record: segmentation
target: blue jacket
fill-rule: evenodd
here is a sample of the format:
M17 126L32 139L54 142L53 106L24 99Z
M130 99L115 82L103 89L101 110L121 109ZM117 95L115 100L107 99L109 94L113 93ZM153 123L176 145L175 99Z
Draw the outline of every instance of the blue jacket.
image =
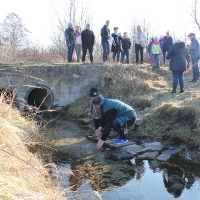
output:
M198 40L195 38L194 37L191 41L191 43L189 47L189 51L192 58L192 59L199 58L200 56L200 46Z
M176 43L173 45L171 47L168 52L166 59L169 60L170 58L170 70L173 71L186 71L186 60L190 59L189 58L189 55L187 49L186 51L186 46L184 42L179 42L181 43Z

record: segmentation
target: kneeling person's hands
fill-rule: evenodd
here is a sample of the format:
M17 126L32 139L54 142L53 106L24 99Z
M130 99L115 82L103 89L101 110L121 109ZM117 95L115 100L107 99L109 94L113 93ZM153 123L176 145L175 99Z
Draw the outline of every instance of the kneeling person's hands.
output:
M104 141L100 139L99 140L96 146L98 150L99 149L102 148L102 147L104 143Z

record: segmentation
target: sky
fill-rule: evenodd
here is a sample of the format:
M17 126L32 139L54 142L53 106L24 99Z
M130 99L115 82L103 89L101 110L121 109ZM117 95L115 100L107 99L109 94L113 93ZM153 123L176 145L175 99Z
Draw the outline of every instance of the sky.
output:
M139 19L146 19L146 21L150 21L151 26L155 33L155 36L165 35L166 31L169 30L172 32L176 31L176 37L183 37L184 33L196 32L196 28L192 21L191 17L189 15L189 8L186 2L188 0L164 0L166 1L158 0L124 0L119 1L115 0L93 0L93 5L92 9L94 14L93 27L92 27L97 35L100 33L100 29L104 24L107 19L110 20L110 28L112 32L114 26L118 26L121 33L126 31L130 34L131 21L135 15ZM27 28L31 32L30 37L31 41L38 44L42 45L46 45L50 44L50 40L48 38L52 30L52 20L54 16L53 9L53 5L57 8L58 12L62 10L63 12L63 4L64 0L0 0L1 4L0 11L0 23L2 23L7 14L13 12L18 14L22 19Z

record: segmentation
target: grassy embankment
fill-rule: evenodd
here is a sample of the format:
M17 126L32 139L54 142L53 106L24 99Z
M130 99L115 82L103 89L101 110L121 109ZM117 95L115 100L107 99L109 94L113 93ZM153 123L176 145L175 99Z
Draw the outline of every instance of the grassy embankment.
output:
M0 98L0 164L0 199L6 200L37 199L42 199L46 200L55 199L64 199L63 197L64 191L62 191L54 184L52 179L44 165L41 158L41 154L34 154L30 152L30 146L33 150L39 143L34 139L38 138L38 127L33 121L26 119L21 116L20 112L9 105L2 102Z
M192 78L191 69L185 73L185 93L179 94L179 87L176 94L170 94L172 85L172 78L171 73L168 68L162 67L158 72L152 72L150 66L146 64L139 66L132 65L114 66L110 66L109 70L105 74L100 85L98 87L103 96L109 98L115 98L123 101L135 108L139 116L143 116L145 119L142 125L128 135L130 137L147 138L154 138L161 141L172 141L183 145L183 149L186 146L194 147L200 151L199 145L200 139L200 93L198 90L200 82L196 84L187 82ZM68 115L76 118L87 117L88 108L89 94L86 95L69 106L67 110Z

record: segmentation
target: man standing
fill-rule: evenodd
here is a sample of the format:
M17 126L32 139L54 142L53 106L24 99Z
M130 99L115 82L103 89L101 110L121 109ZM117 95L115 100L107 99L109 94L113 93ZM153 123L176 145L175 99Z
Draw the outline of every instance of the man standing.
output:
M103 99L97 96L93 98L92 102L96 107L97 108L101 108L102 112L102 121L101 125L95 132L95 133L97 137L101 136L97 144L97 149L101 148L103 144L106 140L111 130L111 128L115 128L113 129L120 135L118 135L112 139L115 140L115 144L118 145L128 142L124 128L132 126L135 122L136 118L136 113L132 107L118 100L112 99ZM102 135L102 131L103 129L103 133Z
M140 57L141 61L140 59L141 64L143 64L143 50L145 46L146 42L146 35L143 31L142 33L142 29L141 26L137 26L137 33L135 35L134 40L135 44L136 60L136 64L138 64L139 58L139 51L140 53Z
M200 57L200 46L198 40L196 38L194 33L191 33L188 35L189 39L190 37L191 43L189 47L189 52L191 56L193 69L193 79L189 82L194 82L194 83L198 82L200 73L199 74L199 69L198 64Z
M103 27L102 27L101 31L101 35L102 41L101 39L103 50L103 60L104 62L107 61L109 54L109 50L110 52L109 47L108 39L112 36L110 36L110 29L108 27L110 23L108 19Z
M170 37L170 32L168 31L167 30L166 35L163 39L163 45L161 47L163 51L163 61L165 66L166 58L166 54L169 50L172 44L173 44L173 40L171 36Z
M82 62L85 62L85 59L86 55L88 49L89 51L91 64L93 61L93 48L95 40L95 37L93 31L90 30L90 24L86 24L86 29L84 31L83 30L81 34L82 42L83 54L82 58Z
M130 63L129 59L130 55L129 50L130 52L131 43L129 38L128 37L127 32L124 32L122 42L122 51L121 62L123 65L125 55L127 60L126 63L128 64Z
M72 62L72 55L75 48L76 36L75 31L73 27L73 23L71 22L69 22L68 25L68 27L65 32L66 43L68 48L68 62Z

